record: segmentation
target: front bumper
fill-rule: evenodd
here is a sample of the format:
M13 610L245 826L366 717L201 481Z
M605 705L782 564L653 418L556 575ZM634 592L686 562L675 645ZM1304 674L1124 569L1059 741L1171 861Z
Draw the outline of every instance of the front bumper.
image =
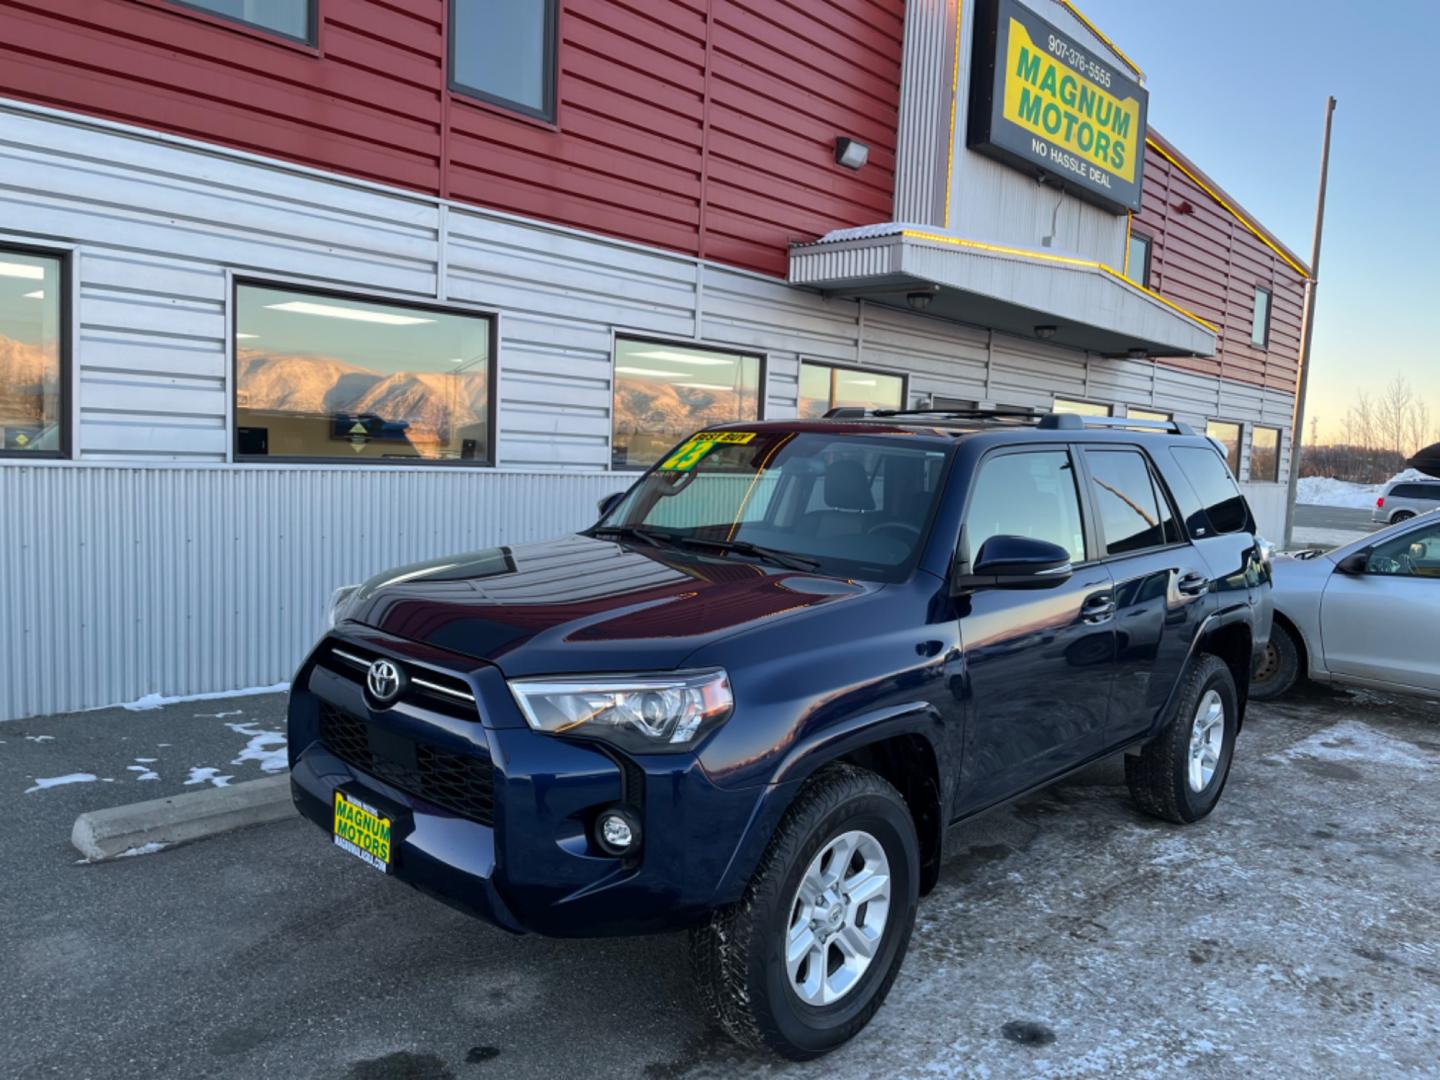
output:
M323 642L297 675L289 707L292 794L300 812L328 832L332 827L334 791L340 787L392 817L393 876L459 909L510 930L568 937L650 932L694 924L713 908L736 900L790 792L788 785L725 790L712 782L693 755L627 756L598 744L537 733L524 724L499 670L459 658L445 671L446 657L370 632L355 632ZM478 716L431 701L403 699L387 709L373 709L358 679L323 658L336 639L350 652L393 657L416 674L462 680L474 693ZM437 757L488 766L489 793L468 802L456 796L464 787L428 787L416 777L414 753L423 768ZM604 855L593 842L592 825L602 809L626 805L641 819L640 853L620 858ZM367 750L361 754L325 733L337 711L368 730Z

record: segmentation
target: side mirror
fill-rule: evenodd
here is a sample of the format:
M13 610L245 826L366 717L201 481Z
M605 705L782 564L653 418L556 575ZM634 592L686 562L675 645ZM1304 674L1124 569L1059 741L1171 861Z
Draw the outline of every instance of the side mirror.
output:
M1049 542L1015 535L998 535L989 538L982 545L967 573L957 573L952 580L952 589L957 591L981 588L1047 588L1066 582L1074 574L1067 549Z
M616 492L605 495L597 501L597 509L601 518L607 515L612 508L624 497L625 492Z
M1349 575L1361 575L1367 572L1370 553L1368 549L1348 555L1336 564L1336 571Z

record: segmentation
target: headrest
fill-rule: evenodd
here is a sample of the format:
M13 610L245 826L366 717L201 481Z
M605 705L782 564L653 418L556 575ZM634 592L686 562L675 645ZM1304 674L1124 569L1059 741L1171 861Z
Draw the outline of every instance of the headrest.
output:
M840 459L831 463L826 470L824 493L826 503L833 509L860 511L874 510L874 502L868 476L862 464L854 459Z

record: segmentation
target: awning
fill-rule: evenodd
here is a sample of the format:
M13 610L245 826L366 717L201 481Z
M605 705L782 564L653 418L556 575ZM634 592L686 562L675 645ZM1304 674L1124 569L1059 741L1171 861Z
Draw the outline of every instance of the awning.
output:
M1097 261L1052 251L1036 251L953 236L922 227L891 223L833 232L815 242L791 246L788 279L793 283L900 308L923 310L930 315L1111 356L1212 356L1217 348L1217 328Z

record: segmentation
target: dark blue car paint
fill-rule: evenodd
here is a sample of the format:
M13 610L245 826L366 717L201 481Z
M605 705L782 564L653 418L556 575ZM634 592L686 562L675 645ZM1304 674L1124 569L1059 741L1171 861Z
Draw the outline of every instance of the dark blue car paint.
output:
M690 924L740 896L779 819L805 778L825 764L886 738L919 737L934 754L944 822L953 822L1154 734L1200 634L1239 620L1263 642L1269 619L1255 614L1267 581L1251 531L1215 535L1147 553L1079 564L1068 582L1050 589L992 589L952 595L949 587L970 480L984 455L1015 447L1140 444L1170 488L1185 482L1161 445L1205 445L1200 439L1111 432L1001 429L964 435L914 431L952 453L947 486L909 579L888 585L846 581L711 554L577 537L404 568L368 582L331 638L401 659L414 670L460 677L476 694L480 723L409 704L374 710L358 686L308 659L296 675L289 713L294 800L313 821L329 830L333 790L341 786L394 815L395 875L426 892L511 930L571 936L641 932ZM505 683L520 676L714 667L730 673L736 712L692 753L626 756L600 743L531 731ZM394 731L494 762L494 826L467 820L349 767L318 741L318 703L323 699ZM640 857L620 860L599 853L588 832L598 810L621 802L640 810L643 841ZM552 604L506 600L561 555L572 575L596 575L583 601ZM1116 614L1099 625L1087 624L1081 607L1100 593L1114 595ZM1181 597L1175 581L1191 569L1209 579L1202 595Z

